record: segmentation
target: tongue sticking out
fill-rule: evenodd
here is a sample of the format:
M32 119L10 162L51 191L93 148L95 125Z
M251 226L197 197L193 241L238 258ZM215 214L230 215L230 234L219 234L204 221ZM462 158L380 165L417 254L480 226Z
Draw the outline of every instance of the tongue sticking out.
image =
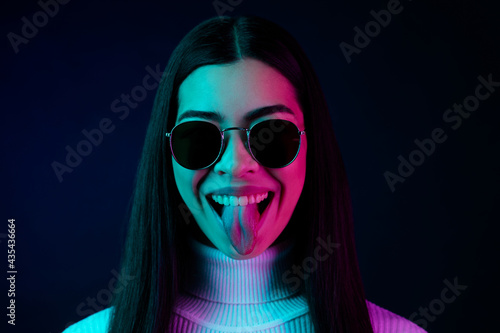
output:
M255 227L259 220L260 216L257 205L258 204L248 204L245 206L223 206L221 217L225 231L231 241L232 245L240 254L244 255L250 253L254 248L257 232Z

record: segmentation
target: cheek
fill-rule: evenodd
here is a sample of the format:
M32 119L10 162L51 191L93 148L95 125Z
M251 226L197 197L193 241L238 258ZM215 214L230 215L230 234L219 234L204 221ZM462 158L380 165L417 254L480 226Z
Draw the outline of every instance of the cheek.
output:
M307 141L304 137L301 142L301 146L298 155L295 160L292 164L293 168L290 171L288 176L293 178L297 183L302 184L304 183L306 172L307 150Z
M291 172L290 178L294 180L292 183L293 189L294 191L298 192L297 194L299 197L302 191L305 180L306 174L307 141L302 139L300 150L296 160L294 162L294 168Z
M306 170L306 165L307 143L302 143L301 148L298 155L292 164L282 169L275 169L272 173L275 178L279 181L285 194L288 199L293 199L292 201L298 198L302 191L305 180Z
M206 170L191 170L184 168L180 166L174 161L173 162L174 178L179 192L184 201L189 205L191 203L195 200L199 201L198 197L199 195L199 188L202 179L203 179L207 172Z

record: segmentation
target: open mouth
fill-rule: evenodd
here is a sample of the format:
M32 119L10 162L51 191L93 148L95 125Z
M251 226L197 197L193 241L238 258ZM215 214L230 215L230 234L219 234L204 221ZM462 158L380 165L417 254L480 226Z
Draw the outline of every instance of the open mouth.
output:
M258 203L257 204L257 208L260 215L262 216L263 213L269 205L274 196L274 192L269 191L268 194L267 198ZM206 197L208 202L219 216L220 217L222 216L222 212L224 205L217 202L212 198L212 195L207 195Z

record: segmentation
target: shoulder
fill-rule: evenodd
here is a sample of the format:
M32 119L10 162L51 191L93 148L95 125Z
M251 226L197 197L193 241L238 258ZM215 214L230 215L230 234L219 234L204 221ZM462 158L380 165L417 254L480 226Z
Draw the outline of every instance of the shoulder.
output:
M426 331L414 323L409 320L402 317L396 314L373 303L366 301L368 310L370 317L374 333L426 333Z
M79 321L65 329L62 333L104 333L108 331L108 327L109 321L111 317L113 307L111 307L97 312L89 316L84 319Z

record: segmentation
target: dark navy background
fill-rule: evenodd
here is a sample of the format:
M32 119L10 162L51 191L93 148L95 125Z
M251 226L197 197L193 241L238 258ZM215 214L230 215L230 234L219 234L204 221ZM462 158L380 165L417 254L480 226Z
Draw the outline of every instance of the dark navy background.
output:
M280 24L296 37L315 66L331 110L333 123L346 165L352 193L358 252L368 300L408 318L421 307L439 306L445 279L468 287L426 324L428 332L473 332L493 327L499 262L497 242L499 165L498 105L500 88L479 104L479 108L455 130L442 120L444 111L474 93L480 75L500 81L498 10L489 3L473 1L400 1L403 8L348 64L338 44L343 41L352 45L355 25L363 29L373 18L369 12L386 9L388 1L266 1L241 0L227 15L257 14ZM174 47L187 32L202 20L218 15L211 1L89 1L73 0L68 2L15 53L7 35L11 32L20 35L24 16L32 23L34 14L42 9L36 1L4 2L0 11L1 57L0 75L2 167L0 238L1 285L0 316L8 332L61 332L69 322L75 322L108 305L109 285L118 266L126 222L125 215L156 89L147 91L147 96L126 114L113 112L111 103L143 83L149 67L163 70ZM396 184L393 193L384 178L384 171L397 172L399 154L406 158L417 148L413 140L429 138L433 129L441 127L448 138L402 183ZM55 161L65 164L67 145L75 149L85 137L82 130L92 131L107 117L113 126L85 158L59 181L50 165ZM5 325L7 318L7 221L10 217L16 219L16 326Z

